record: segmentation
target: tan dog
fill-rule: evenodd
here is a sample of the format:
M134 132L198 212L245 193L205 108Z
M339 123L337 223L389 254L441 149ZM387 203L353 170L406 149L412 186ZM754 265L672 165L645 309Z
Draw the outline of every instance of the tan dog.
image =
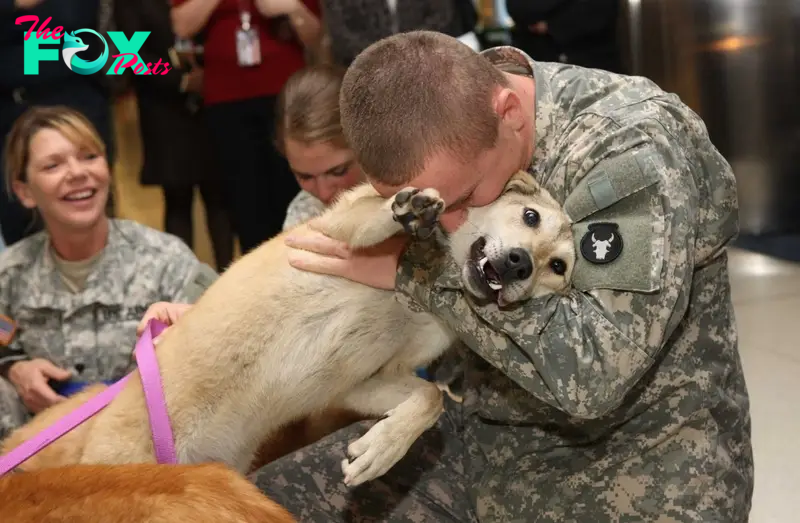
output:
M160 523L175 522L208 523L292 523L296 521L287 511L267 498L250 482L239 474L222 464L164 466L151 464L132 464L128 465L79 465L8 475L0 478L0 509L2 520L15 523Z
M346 484L356 485L382 475L402 457L416 438L435 423L442 410L441 392L436 385L413 375L414 370L433 361L457 339L434 315L409 311L389 293L343 279L295 270L289 264L282 234L235 262L180 321L162 335L157 353L180 463L220 461L243 473L249 469L260 445L276 435L281 427L331 406L383 418L347 449L351 460L342 460ZM568 288L575 255L569 220L557 203L526 173L517 173L498 200L484 208L470 209L468 223L450 236L452 255L463 270L464 287L476 297L506 305ZM405 189L389 200L382 199L369 184L351 190L314 223L319 230L356 248L372 246L404 230L414 234L432 229L444 205L435 190ZM117 398L80 431L86 435L80 463L119 464L155 461L140 379L136 372ZM63 440L44 450L40 462L54 466L73 454L55 449ZM296 232L309 230L304 224Z

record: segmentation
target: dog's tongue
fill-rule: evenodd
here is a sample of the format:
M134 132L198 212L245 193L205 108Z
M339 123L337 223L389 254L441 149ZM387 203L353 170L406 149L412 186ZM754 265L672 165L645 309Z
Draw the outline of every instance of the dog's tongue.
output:
M497 272L490 262L487 262L484 267L484 273L487 279L487 282L493 290L498 291L502 288L502 284L499 276Z

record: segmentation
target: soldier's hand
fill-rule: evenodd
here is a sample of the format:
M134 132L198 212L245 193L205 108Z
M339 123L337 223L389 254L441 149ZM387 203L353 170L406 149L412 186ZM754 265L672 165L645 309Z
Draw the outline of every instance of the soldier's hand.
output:
M190 304L185 304L166 302L157 302L149 307L145 313L137 328L137 336L141 336L148 323L151 319L155 319L164 323L169 327L178 321L181 316L193 306Z
M35 360L17 362L10 367L8 375L9 380L15 387L25 406L33 413L38 413L54 404L64 400L63 396L57 394L48 384L48 380L65 381L71 377L71 373L67 370L63 369L44 359L33 359Z

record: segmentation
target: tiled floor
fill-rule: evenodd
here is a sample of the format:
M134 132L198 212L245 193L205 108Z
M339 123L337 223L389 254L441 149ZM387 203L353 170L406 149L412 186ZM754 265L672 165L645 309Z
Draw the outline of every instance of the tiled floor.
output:
M757 477L751 523L788 523L800 521L796 504L800 490L800 370L800 265L783 262L761 255L733 249L731 257L732 284L740 337L740 345L752 405L753 435ZM130 101L119 106L117 128L121 146L120 159L115 169L120 214L154 227L161 227L163 208L160 192L153 188L143 188L138 184L139 146L135 107ZM196 210L196 250L200 258L207 262L212 260L208 238L203 228L203 209L198 200Z

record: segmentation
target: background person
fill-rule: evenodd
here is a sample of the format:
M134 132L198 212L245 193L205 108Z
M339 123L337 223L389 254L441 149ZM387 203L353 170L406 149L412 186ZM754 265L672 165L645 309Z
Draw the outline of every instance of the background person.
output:
M57 106L29 108L15 123L8 136L5 148L7 183L24 206L40 214L46 229L9 247L0 254L0 318L3 322L0 352L0 438L38 412L62 399L59 382L69 379L79 383L118 380L132 369L131 353L135 345L137 325L150 304L161 301L194 303L217 276L211 268L200 263L181 239L130 221L109 219L105 213L109 187L109 170L103 141L89 121L73 109Z
M348 66L360 52L376 41L394 34L415 30L432 30L458 37L474 31L477 20L477 13L471 0L322 0L325 26L330 39L330 50L333 60L339 65Z
M144 63L168 62L170 69L167 74L134 75L132 79L137 98L143 150L143 162L140 180L142 185L161 185L165 205L164 228L166 232L177 236L193 248L193 205L196 186L203 200L207 225L218 271L224 270L233 260L234 243L228 183L214 153L202 105L204 71L193 51L176 52L176 38L172 30L169 3L164 0L139 0L131 2L118 2L114 9L118 28L128 35L140 31L151 31L138 53Z
M306 65L306 54L316 51L321 40L318 0L172 0L171 16L174 32L179 38L192 38L202 32L204 43L204 80L203 95L207 120L218 159L224 166L231 193L234 227L243 255L281 231L287 207L297 191L286 161L273 146L275 114L277 96L289 76ZM237 38L253 47L256 41L260 53L259 59L253 65L237 54Z
M567 63L584 67L597 68L618 73L624 72L618 35L619 0L551 0L541 1L519 0L506 0L506 8L515 24L511 32L512 44L538 61Z

